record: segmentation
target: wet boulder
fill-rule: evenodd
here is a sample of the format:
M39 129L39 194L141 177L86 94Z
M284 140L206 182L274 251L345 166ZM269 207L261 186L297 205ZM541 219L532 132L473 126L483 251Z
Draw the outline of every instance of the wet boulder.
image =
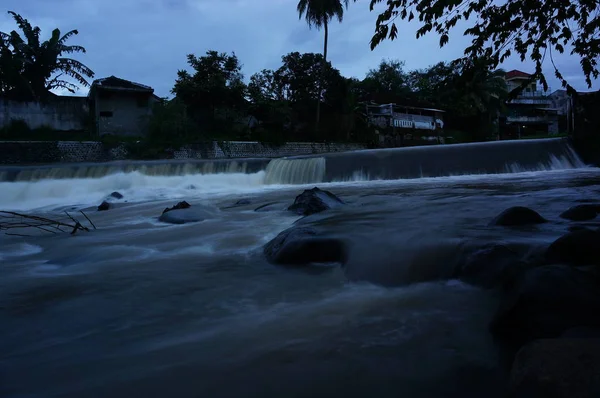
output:
M316 187L309 190L305 190L302 194L298 195L292 205L288 207L288 210L292 211L300 215L306 216L324 211L337 206L344 204L344 202L331 192L320 189Z
M110 209L111 208L111 204L109 202L105 201L104 201L97 207L97 211L106 211Z
M534 340L544 338L555 338L559 337L568 330L577 327L584 327L595 328L600 327L600 319L597 315L600 310L600 285L596 276L586 270L569 266L554 265L533 268L521 274L507 292L490 326L491 331L497 341L512 349L516 349Z
M191 207L191 205L185 201L183 201L176 204L176 205L170 208L165 208L165 209L162 214L175 210L180 210L187 209Z
M109 196L109 197L120 200L121 198L122 200L124 196L120 193L115 191L116 192L112 192Z
M526 207L516 206L517 207L512 207L504 211L493 220L491 224L499 226L522 226L539 224L547 222L540 214L533 210Z
M600 231L587 229L581 229L566 234L555 241L550 245L545 254L545 261L549 264L565 264L575 266L596 265L600 265Z
M561 214L560 215L561 218L573 221L588 221L593 219L597 216L600 211L600 205L590 204L583 204L581 205L574 206L569 209Z
M531 343L520 350L515 358L510 375L509 390L509 396L516 398L591 398L600 396L600 339L543 339Z
M268 261L275 264L294 266L301 266L308 265L312 263L338 263L345 264L347 260L347 248L345 243L339 239L323 236L312 228L303 227L301 228L291 228L282 232L263 247L263 252Z

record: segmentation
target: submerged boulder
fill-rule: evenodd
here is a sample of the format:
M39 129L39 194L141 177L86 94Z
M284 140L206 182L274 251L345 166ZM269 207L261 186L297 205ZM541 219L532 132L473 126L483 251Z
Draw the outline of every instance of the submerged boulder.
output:
M175 210L178 210L187 209L191 207L191 205L185 201L181 201L183 202L180 202L174 206L170 208L165 208L165 209L162 214Z
M187 208L172 210L164 213L159 217L159 221L172 224L184 224L188 223L199 222L212 217L212 213L207 209L202 208L198 207L192 208Z
M110 209L111 208L111 204L109 202L105 201L104 201L97 207L97 211L106 211Z
M337 206L344 204L344 202L331 192L322 190L316 187L309 190L305 190L302 194L298 195L292 205L288 207L288 210L292 211L300 215L306 216L324 211Z
M493 220L491 224L499 226L520 226L540 224L547 222L540 214L533 210L526 207L519 206L515 207L512 207L504 211Z
M587 229L583 229L570 232L553 242L547 250L545 256L545 261L549 264L566 264L575 266L596 265L600 265L600 231Z
M338 263L345 264L347 260L347 248L344 242L338 239L320 236L318 232L312 228L301 227L303 228L291 228L282 232L263 247L263 252L268 261L275 264L297 266L308 265L312 263Z
M600 339L544 339L533 342L522 348L517 355L513 364L510 376L509 391L511 397L520 398L590 398L600 396Z
M282 204L278 202L270 202L260 206L253 210L256 212L280 211L285 210L285 206Z
M586 327L595 328L600 327L600 319L597 315L600 310L600 285L595 275L585 270L568 266L554 265L532 268L519 276L506 294L490 326L491 331L496 339L507 346L516 349L533 340L544 338L557 338L570 329L577 327Z
M561 214L560 215L561 218L566 219L573 221L588 221L593 219L597 216L600 211L600 205L590 204L584 204L580 205L574 206L569 209Z

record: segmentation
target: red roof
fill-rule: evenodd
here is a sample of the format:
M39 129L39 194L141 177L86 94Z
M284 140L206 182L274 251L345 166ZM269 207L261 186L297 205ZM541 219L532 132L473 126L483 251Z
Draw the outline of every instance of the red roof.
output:
M506 79L519 78L527 78L531 77L531 75L527 73L517 70L512 70L506 73Z

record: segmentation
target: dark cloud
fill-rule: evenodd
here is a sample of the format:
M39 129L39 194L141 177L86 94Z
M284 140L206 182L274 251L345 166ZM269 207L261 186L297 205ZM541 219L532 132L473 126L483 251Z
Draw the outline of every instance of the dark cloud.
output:
M77 28L81 33L72 42L86 46L88 53L78 57L96 72L97 78L113 75L153 86L159 95L166 96L172 87L178 70L186 67L185 58L188 53L201 54L210 49L228 52L235 51L243 64L246 77L264 68L276 68L280 63L281 56L291 51L320 52L323 47L323 32L315 29L309 30L304 20L299 20L294 0L51 0L3 0L3 9L0 15L0 30L13 30L14 26L5 11L14 10L27 18L46 33L57 27L64 31ZM385 42L374 51L369 50L369 41L373 31L376 14L368 12L368 1L351 4L343 24L333 23L330 30L329 60L346 76L364 77L369 68L376 67L382 58L404 59L407 69L423 68L443 60L454 59L462 55L462 51L469 42L457 29L451 37L449 45L440 50L437 37L433 35L415 40L416 23L400 23L399 39L393 42ZM578 89L586 89L577 59L563 55L555 58L556 64ZM503 67L532 71L532 65L520 63L518 59L511 59ZM549 80L553 88L560 88L555 78ZM554 76L550 63L545 68L549 76Z

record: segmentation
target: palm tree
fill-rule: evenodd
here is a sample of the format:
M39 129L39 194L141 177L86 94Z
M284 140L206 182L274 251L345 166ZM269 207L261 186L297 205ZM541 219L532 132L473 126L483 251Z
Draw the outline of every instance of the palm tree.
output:
M319 30L324 27L324 49L323 53L321 77L319 84L319 96L317 104L316 123L316 129L318 132L320 118L321 92L321 88L324 74L326 69L327 61L328 37L328 24L333 18L337 18L339 22L342 22L344 13L344 7L348 7L349 0L300 0L297 7L300 20L304 15L309 28L315 27Z
M32 26L29 21L14 12L9 11L23 35L14 30L10 34L0 32L0 38L2 42L0 46L0 65L10 64L12 70L17 70L19 77L18 81L13 75L8 82L3 82L1 86L11 87L13 92L11 94L22 99L29 99L40 100L46 97L51 89L62 88L74 93L78 86L62 77L68 76L82 86L90 86L86 78L91 78L95 75L92 70L79 61L71 58L62 57L63 54L86 53L85 47L75 45L66 45L66 41L73 36L78 34L78 30L72 30L61 36L60 29L54 29L50 38L44 42L40 41L41 28Z

